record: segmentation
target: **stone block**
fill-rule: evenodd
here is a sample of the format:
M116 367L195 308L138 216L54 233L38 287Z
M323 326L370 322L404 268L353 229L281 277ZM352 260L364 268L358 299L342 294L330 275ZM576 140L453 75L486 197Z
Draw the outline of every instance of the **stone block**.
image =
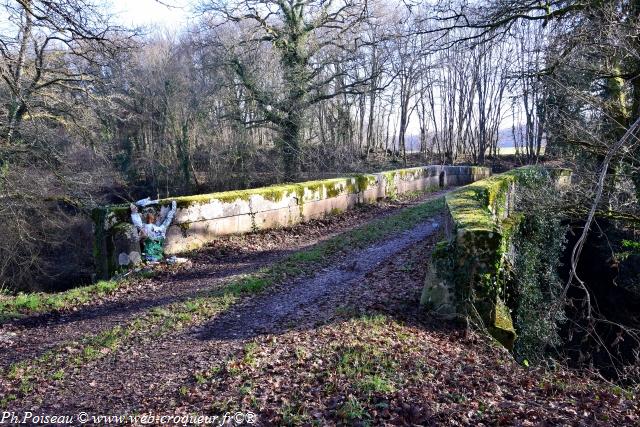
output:
M434 268L433 263L429 261L428 270L425 280L425 285L423 289L420 302L421 306L440 317L451 319L455 317L457 312L455 305L454 290L445 281L438 278Z

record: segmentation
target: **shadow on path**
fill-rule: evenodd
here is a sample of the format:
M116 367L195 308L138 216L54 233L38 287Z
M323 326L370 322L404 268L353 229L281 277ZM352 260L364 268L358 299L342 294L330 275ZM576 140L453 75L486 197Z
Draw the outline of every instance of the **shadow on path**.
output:
M203 340L247 339L261 334L278 332L278 328L287 323L286 319L295 313L315 304L321 298L329 294L339 293L360 281L380 263L418 243L437 231L440 225L435 219L431 219L391 239L350 254L348 259L320 271L312 278L299 279L273 294L256 297L244 305L229 311L218 317L214 321L204 325L194 332L196 337Z

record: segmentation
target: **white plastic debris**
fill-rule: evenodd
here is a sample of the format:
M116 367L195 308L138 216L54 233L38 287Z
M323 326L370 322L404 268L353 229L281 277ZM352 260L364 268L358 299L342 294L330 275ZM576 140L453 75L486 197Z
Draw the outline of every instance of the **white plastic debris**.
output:
M185 263L189 261L187 258L184 258L173 256L170 257L166 259L166 261L169 264L180 264Z
M145 207L151 205L158 204L158 200L151 200L150 197L146 197L146 198L136 201L135 204L136 205L140 207Z

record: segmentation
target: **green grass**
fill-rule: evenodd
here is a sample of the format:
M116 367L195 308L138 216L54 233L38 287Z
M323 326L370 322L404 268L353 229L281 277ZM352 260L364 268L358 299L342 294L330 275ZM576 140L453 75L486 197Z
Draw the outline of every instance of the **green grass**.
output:
M308 424L310 417L306 413L302 407L295 405L286 404L282 406L280 412L282 425L289 426L296 426L306 424Z
M64 379L65 373L66 372L62 369L55 371L52 375L52 379L56 380L60 380Z
M98 297L112 294L125 282L121 281L101 281L92 285L71 289L67 291L54 294L40 293L20 293L15 296L6 296L0 297L0 320L15 317L19 317L24 314L35 314L64 309L84 304Z
M207 377L201 373L195 373L194 376L194 378L197 384L201 385L206 383L207 381Z
M341 407L337 413L344 419L350 421L361 420L365 420L370 418L370 414L366 410L363 404L359 402L357 398L353 396L349 396L345 403Z
M29 395L35 383L47 378L59 381L65 379L65 366L81 366L89 362L103 357L117 348L130 331L118 325L113 328L95 335L86 336L76 341L64 343L61 347L66 351L47 351L36 359L20 361L9 366L4 374L7 379L17 384L17 391L21 396Z
M360 318L361 322L369 326L370 328L375 329L378 327L382 326L387 323L388 319L384 314L375 314L371 315L365 315Z
M256 363L256 353L258 350L258 345L254 342L249 342L251 343L247 343L244 347L244 353L243 362L248 365L253 367Z
M373 374L375 375L366 375L357 385L359 389L365 393L391 393L395 391L395 388L392 382L382 376Z
M295 355L298 362L303 362L310 357L309 353L304 347L296 346L294 350Z
M372 375L384 375L388 373L392 373L396 365L390 357L371 345L364 344L362 345L355 345L336 349L338 360L336 366L336 372L349 380L361 380Z
M18 294L13 301L14 305L17 310L28 310L32 311L37 310L43 305L44 299L38 294Z

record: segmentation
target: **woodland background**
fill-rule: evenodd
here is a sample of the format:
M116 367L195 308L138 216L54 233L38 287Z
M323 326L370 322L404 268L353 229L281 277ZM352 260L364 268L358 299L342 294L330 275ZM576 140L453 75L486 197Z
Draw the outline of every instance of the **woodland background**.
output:
M258 186L422 164L484 164L499 170L512 165L545 162L574 168L575 188L561 206L551 204L544 194L530 194L531 209L538 209L549 250L530 249L527 276L536 290L531 317L546 306L534 302L556 296L547 281L549 265L557 267L563 280L578 279L572 295L579 301L602 294L600 311L619 312L620 304L640 300L640 245L638 238L640 183L640 146L637 135L640 112L640 1L549 0L545 2L498 0L477 1L205 0L193 3L193 18L187 27L174 32L122 27L99 2L84 0L2 0L0 8L0 286L6 292L65 289L93 280L91 209L101 204L125 202L147 196L167 197ZM590 336L592 318L578 302L571 317ZM590 235L581 248L582 265L570 254L587 222ZM622 320L632 325L640 322L636 314ZM516 147L505 159L505 141ZM631 346L624 357L639 358ZM617 334L617 321L605 334ZM580 276L592 278L585 288ZM555 328L563 319L552 319Z

